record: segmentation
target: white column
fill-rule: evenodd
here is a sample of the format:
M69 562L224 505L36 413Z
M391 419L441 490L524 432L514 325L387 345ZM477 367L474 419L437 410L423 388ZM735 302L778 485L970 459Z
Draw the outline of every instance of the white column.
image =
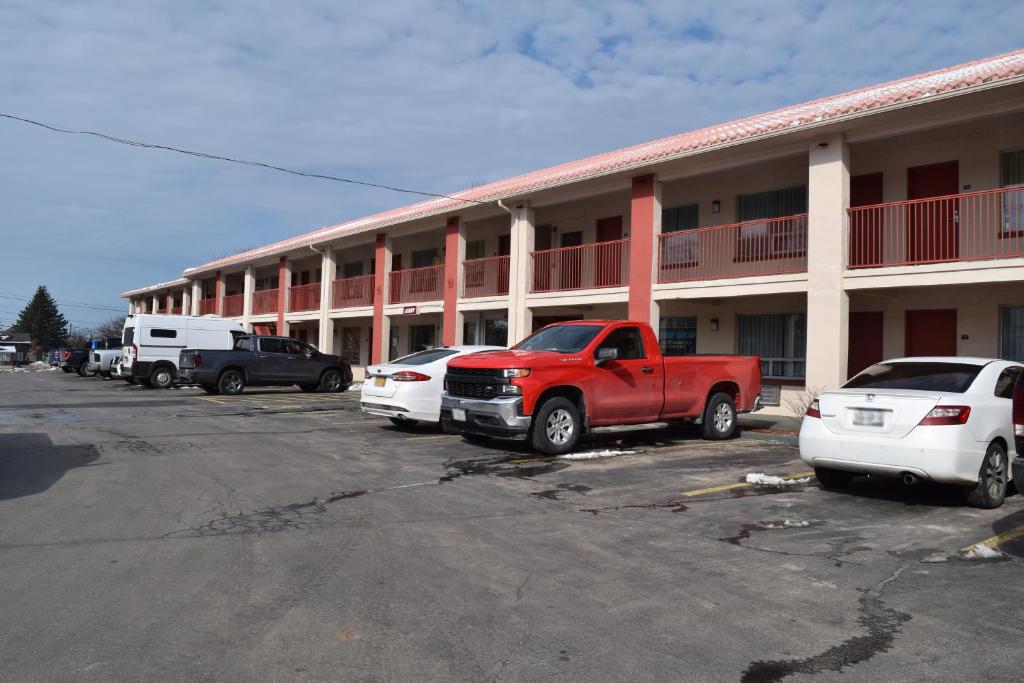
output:
M334 343L334 321L329 314L332 304L333 283L336 277L337 263L336 254L333 248L327 246L322 253L319 320L319 339L318 348L322 353L335 354Z
M132 315L135 311L135 304L133 299L129 299L128 302L128 315Z
M191 297L191 310L190 308L191 315L198 316L200 308L200 301L202 297L202 284L200 280L194 280L191 285L192 296Z
M535 211L528 206L522 205L517 207L511 221L509 270L508 345L513 345L527 336L532 328L532 311L526 307L526 297L528 293L532 269L530 259L530 252L534 249L535 237Z
M152 312L155 313L159 310L159 300L160 294L154 293L152 297L151 306L152 304Z
M191 315L191 285L187 284L182 289L182 303L181 307L182 315Z
M245 329L250 329L250 319L252 315L252 304L255 287L255 267L251 265L246 267L244 272L243 287L243 301L242 324Z
M832 389L846 381L849 329L849 299L843 285L843 267L848 240L849 176L849 149L841 133L818 140L811 144L809 155L807 252L808 258L806 385L809 389Z
M226 279L227 275L220 271L217 276L216 297L215 308L216 306L216 313L219 317L224 315L224 298L226 295Z

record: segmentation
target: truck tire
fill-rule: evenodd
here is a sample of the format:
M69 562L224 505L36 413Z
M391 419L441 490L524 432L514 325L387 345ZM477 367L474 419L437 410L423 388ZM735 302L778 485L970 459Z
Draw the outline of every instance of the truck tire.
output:
M534 448L548 455L561 455L574 449L581 437L582 423L576 406L565 397L553 397L548 399L536 410L531 430L531 443Z
M236 395L241 394L245 387L245 379L243 375L240 371L233 369L228 369L221 374L217 385L220 393L227 395Z
M160 365L153 369L149 378L149 385L154 388L161 389L165 389L169 388L173 385L175 378L175 373L172 367L165 365Z
M726 440L735 436L737 429L737 415L733 399L726 393L717 393L712 395L707 404L704 412L702 426L702 435L704 439L713 440Z
M348 388L340 371L335 369L327 369L321 376L319 384L319 390L324 393L335 393L343 391Z
M79 365L77 372L82 377L94 377L96 373L94 370L90 370L90 366L84 362Z

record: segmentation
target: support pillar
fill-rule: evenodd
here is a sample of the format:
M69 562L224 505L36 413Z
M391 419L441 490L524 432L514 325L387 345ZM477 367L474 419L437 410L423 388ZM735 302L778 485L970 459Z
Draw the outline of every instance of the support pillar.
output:
M156 314L159 310L159 295L155 293L152 296L152 312Z
M444 278L445 286L443 296L442 346L450 346L462 343L462 321L458 311L458 298L460 290L461 270L461 265L465 258L465 233L464 226L459 217L455 216L447 220L445 231L445 255Z
M388 356L387 347L390 337L390 319L383 313L388 297L389 275L392 265L392 250L391 243L386 234L376 234L374 284L373 318L370 363L379 363Z
M657 236L661 233L661 186L656 180L654 174L633 177L632 186L630 232L629 241L629 276L628 319L645 322L657 328L658 324L656 306L653 302L652 291L654 280Z
M200 302L202 298L202 283L200 280L192 281L191 290L192 288L191 309L191 315L198 316L200 312Z
M808 389L833 389L846 381L849 332L849 299L843 284L843 267L848 239L848 219L850 176L849 171L849 149L841 133L812 142L809 153L807 250L808 257L807 333L806 346L806 385Z
M285 318L289 303L289 298L291 283L291 264L287 257L281 257L279 261L278 276L278 295L277 318L277 335L284 336L288 336L289 332L289 328Z
M532 267L530 255L535 243L535 214L533 209L526 205L518 205L511 218L510 239L509 272L508 335L507 341L510 346L516 344L530 334L532 327L532 312L526 305L526 300L532 275Z
M165 296L166 309L168 314L171 314L172 312L174 300L173 292L169 290Z
M191 315L191 295L192 291L191 282L182 288L182 315Z
M335 250L327 246L322 253L320 301L319 316L319 336L318 347L321 352L335 354L334 343L334 321L329 314L332 304L333 283L336 277L337 265Z
M224 299L226 288L226 275L220 271L218 271L215 276L215 311L218 316L223 316L224 310Z

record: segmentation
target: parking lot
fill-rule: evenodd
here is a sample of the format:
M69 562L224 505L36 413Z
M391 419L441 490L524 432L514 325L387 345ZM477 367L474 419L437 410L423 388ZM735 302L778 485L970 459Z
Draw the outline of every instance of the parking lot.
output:
M303 394L295 390L251 390L238 397L209 396L195 389L148 390L118 382L42 372L0 375L0 641L4 642L0 677L11 680L215 679L220 680L804 680L1017 680L1022 659L1017 649L1024 621L1024 501L1016 494L997 510L968 509L954 490L882 480L859 480L845 493L824 492L809 478L791 437L750 432L724 443L702 441L685 429L587 443L582 452L609 456L577 459L540 457L524 445L497 442L481 447L427 427L404 431L358 412L357 394ZM1001 534L1000 557L969 559L961 549ZM751 472L791 477L773 486L745 483Z

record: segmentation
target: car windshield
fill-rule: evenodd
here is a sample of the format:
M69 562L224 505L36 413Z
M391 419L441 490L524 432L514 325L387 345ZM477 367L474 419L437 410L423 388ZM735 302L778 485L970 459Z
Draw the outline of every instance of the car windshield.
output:
M878 363L870 367L847 382L843 388L886 389L937 391L947 393L965 393L984 366L964 363L921 362Z
M562 353L576 353L582 351L604 327L600 325L558 325L544 328L526 339L513 348L521 350L544 351L552 351Z
M390 362L391 365L401 365L416 366L425 365L444 358L458 354L458 350L438 348L421 351L402 357Z

